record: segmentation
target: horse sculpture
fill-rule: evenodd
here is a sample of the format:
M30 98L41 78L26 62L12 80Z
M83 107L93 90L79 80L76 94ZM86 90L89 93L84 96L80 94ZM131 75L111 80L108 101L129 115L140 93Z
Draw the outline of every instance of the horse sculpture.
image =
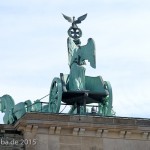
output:
M4 115L3 120L5 124L9 124L9 120L11 120L10 117L10 113L12 112L10 112L14 107L15 104L13 98L11 96L7 95L2 95L4 96L0 97L0 111L6 114Z
M31 101L32 100L27 100L23 102L21 102L17 104L15 104L13 98L9 95L6 94L1 97L0 98L0 111L5 114L3 118L4 125L5 124L11 124L18 120L19 119L27 112L48 112L48 105L49 104L41 106L43 105L42 104L39 100L34 101L33 105Z
M26 102L21 102L15 105L13 98L9 95L2 95L4 96L0 97L0 110L2 113L6 113L5 114L3 118L4 123L7 124L11 124L15 121L22 117L26 112L30 112L31 110L31 106L32 104L30 100L24 101Z

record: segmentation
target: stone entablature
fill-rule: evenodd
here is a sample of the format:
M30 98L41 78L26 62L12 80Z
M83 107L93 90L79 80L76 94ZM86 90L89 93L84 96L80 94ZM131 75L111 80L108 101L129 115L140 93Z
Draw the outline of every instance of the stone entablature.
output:
M112 117L107 117L93 116L87 115L89 116L73 115L58 114L32 113L28 113L15 124L15 128L24 132L28 131L29 132L33 132L37 134L52 134L61 135L82 136L96 137L115 138L136 139L143 140L150 140L150 119L134 118Z
M4 145L0 145L0 149L13 150L23 150L25 147L25 150L142 150L150 150L150 119L136 118L111 117L105 117L86 115L88 116L75 115L59 114L37 113L27 113L13 125L0 125L1 133L2 134L11 138L11 140L14 139L17 141L21 141L25 144L23 145L12 146L8 145L4 147ZM15 133L10 136L10 132Z

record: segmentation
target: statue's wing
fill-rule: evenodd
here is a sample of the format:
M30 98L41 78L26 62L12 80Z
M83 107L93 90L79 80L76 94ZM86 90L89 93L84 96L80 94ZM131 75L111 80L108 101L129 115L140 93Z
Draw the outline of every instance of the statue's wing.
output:
M63 16L67 21L72 23L73 21L71 17L65 16L67 15L62 14Z
M77 24L81 23L87 16L87 14L85 14L81 16L74 22Z
M71 37L68 37L67 41L68 53L68 63L70 67L71 65L74 61L78 61L76 60L78 57L78 48L80 48L76 45Z
M90 62L90 66L93 68L96 68L96 59L95 48L95 44L93 39L91 37L90 39L89 37L88 42L85 46L80 46L79 53L81 60L81 61L88 60Z

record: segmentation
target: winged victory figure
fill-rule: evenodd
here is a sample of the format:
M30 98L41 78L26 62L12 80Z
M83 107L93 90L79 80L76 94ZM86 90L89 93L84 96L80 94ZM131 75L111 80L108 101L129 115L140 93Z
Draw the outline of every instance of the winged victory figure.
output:
M84 90L85 90L85 71L86 71L85 67L86 63L85 61L87 60L90 62L90 66L93 68L96 68L95 48L95 44L93 39L91 38L89 38L87 44L82 46L81 45L80 46L81 42L79 42L79 38L82 36L82 32L80 28L78 28L77 24L81 23L87 16L87 14L85 14L75 19L75 17L72 18L62 14L65 19L73 25L69 28L68 33L69 36L67 40L68 54L68 61L70 69L69 80L69 90L75 91Z

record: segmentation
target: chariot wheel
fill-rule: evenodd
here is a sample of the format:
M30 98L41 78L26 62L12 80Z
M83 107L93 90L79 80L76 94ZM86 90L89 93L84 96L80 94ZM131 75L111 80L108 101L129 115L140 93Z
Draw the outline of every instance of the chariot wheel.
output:
M76 28L70 27L68 31L68 35L72 38L76 40L80 38L82 36L82 32L80 28Z
M99 108L98 106L99 111L98 109L99 114L106 116L110 116L115 115L111 112L113 111L112 108L113 95L112 94L112 89L111 85L109 81L104 81L104 87L108 92L109 93L108 96L105 97L103 103L99 103Z
M49 103L49 112L54 113L59 113L61 103L62 95L62 84L60 79L58 78L54 78L52 82L50 90Z
M107 104L107 114L105 115L111 116L112 114L112 102L113 100L112 89L111 85L109 81L104 81L106 91L107 89L109 94L106 98Z

